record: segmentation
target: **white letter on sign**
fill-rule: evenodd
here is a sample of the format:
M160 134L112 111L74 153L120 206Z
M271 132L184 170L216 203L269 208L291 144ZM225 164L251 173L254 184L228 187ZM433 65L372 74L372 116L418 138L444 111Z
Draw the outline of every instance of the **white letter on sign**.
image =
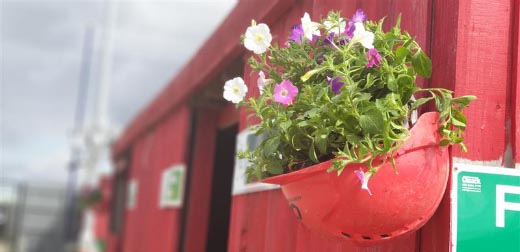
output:
M505 211L507 210L516 211L520 211L520 203L508 202L505 201L505 193L514 194L520 194L520 187L515 186L503 185L497 185L496 188L496 227L505 227Z

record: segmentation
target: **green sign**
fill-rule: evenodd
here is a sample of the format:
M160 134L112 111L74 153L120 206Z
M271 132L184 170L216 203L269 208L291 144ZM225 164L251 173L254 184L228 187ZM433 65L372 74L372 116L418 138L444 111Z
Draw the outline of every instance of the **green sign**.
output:
M455 252L520 252L520 170L504 168L480 166L464 164L455 164L452 197L452 239Z
M160 198L159 202L161 208L168 207L178 207L182 206L182 203L184 184L185 166L182 164L172 165L170 168L164 170L162 175L162 179L160 193Z

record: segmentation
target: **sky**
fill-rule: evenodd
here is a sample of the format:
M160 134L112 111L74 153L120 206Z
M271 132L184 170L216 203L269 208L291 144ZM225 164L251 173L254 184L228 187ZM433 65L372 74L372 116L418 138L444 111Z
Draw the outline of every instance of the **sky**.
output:
M66 179L66 169L70 154L70 140L73 124L85 27L90 24L96 27L95 42L87 105L87 125L91 123L95 105L96 83L99 79L99 44L104 6L103 0L0 0L0 176L5 181L27 181L64 183ZM117 130L123 130L131 120L175 75L205 41L236 4L236 0L153 0L119 0L114 31L114 45L112 77L109 105L109 114L112 127Z

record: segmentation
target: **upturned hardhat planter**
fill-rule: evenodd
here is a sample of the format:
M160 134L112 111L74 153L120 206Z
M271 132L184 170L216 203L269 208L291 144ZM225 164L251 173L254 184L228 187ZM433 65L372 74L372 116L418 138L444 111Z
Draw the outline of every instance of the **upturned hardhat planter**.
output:
M411 136L395 155L396 172L390 162L386 162L370 180L371 195L366 191L360 189L360 181L354 172L364 164L351 164L346 167L340 177L334 172L325 171L331 166L331 161L325 162L294 172L264 179L262 182L281 185L283 193L296 216L307 227L320 233L356 243L362 245L371 245L394 239L402 235L420 228L431 218L438 206L443 196L447 184L449 167L448 148L439 146L440 137L438 131L438 113L430 112L422 115L410 132Z
M416 84L417 76L431 77L432 63L413 36L400 28L400 16L389 32L383 29L383 19L378 22L370 21L362 10L358 9L349 20L333 10L318 22L313 21L308 13L304 13L300 23L293 26L286 42L273 45L269 27L253 20L243 36L244 47L254 53L248 60L251 69L259 74L256 83L258 95L248 93L249 87L240 76L225 82L223 98L245 108L260 120L250 128L260 139L259 144L238 152L238 157L249 162L244 174L249 181L261 180L265 182L280 185L294 213L309 228L332 237L368 245L395 239L421 227L433 214L441 201L447 183L449 166L447 145L460 145L462 152L467 150L463 142L467 119L462 112L476 97L472 96L454 97L452 91L441 88L423 88ZM438 113L425 113L412 129L408 129L414 111L426 104L434 105Z

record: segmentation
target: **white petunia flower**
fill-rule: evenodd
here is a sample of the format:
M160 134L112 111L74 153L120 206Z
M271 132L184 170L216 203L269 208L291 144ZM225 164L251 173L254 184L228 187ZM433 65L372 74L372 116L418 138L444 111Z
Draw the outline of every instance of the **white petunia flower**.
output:
M342 18L340 18L339 23L339 25L338 24L338 20L331 21L329 20L324 21L324 23L323 23L328 32L330 32L336 34L341 34L345 32L346 26L346 21ZM339 26L339 28L337 27Z
M353 25L355 25L355 29L353 35L353 39L352 37L351 43L361 43L365 48L369 49L374 48L373 44L374 40L374 33L365 30L363 23L357 22Z
M236 104L243 100L248 90L247 86L245 85L244 80L240 77L236 77L236 78L229 80L225 82L223 95L224 99L225 99L232 102Z
M304 35L308 40L312 40L313 36L313 35L320 36L321 34L318 26L319 24L315 22L312 22L308 13L306 12L302 18L301 19L302 28L304 33Z
M244 45L248 50L252 51L256 54L262 54L270 47L272 39L272 35L270 33L270 28L265 24L261 23L259 24L254 24L247 28L244 39Z

